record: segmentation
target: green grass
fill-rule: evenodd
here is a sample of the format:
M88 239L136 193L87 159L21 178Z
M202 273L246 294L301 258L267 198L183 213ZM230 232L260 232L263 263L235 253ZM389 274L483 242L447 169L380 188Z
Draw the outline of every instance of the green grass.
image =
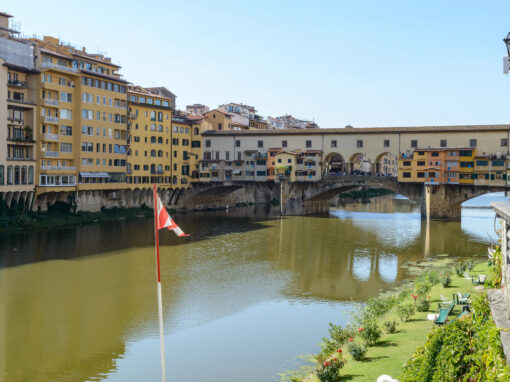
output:
M378 321L382 324L385 320L395 320L400 323L395 334L383 334L377 345L368 349L365 361L356 361L352 359L345 348L342 354L346 361L345 367L341 370L342 381L367 381L374 382L381 374L387 374L398 379L402 365L408 361L414 353L416 348L424 344L427 334L433 326L433 322L427 320L427 314L436 312L437 304L441 301L440 294L452 300L452 294L457 292L474 294L479 292L471 281L453 274L451 287L443 288L441 284L435 285L430 292L431 304L429 312L416 312L408 322L402 322L393 311L385 315ZM478 274L489 275L489 269L487 263L477 264L471 272L465 271L473 275ZM461 311L458 305L448 319L451 320ZM304 380L308 382L319 382L318 378L314 375ZM411 296L408 301L412 301Z

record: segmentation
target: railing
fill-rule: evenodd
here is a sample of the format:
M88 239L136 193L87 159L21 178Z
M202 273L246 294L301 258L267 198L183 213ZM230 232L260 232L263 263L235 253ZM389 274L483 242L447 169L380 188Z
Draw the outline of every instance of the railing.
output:
M59 152L57 151L45 151L43 152L44 156L49 157L59 157Z
M153 175L157 174L159 175L164 173L162 169L161 171L152 171L149 173Z
M23 158L16 157L12 157L8 156L6 159L8 160L6 161L34 161L36 160L32 157L21 157Z
M47 140L54 140L54 141L59 139L59 135L55 134L47 133L45 134L44 135L44 139Z
M13 86L15 86L21 88L26 88L28 87L27 82L25 82L14 80L10 80L9 82L8 80L8 85Z
M46 105L59 106L59 101L57 100L45 98L44 101L44 102Z
M41 170L60 170L75 171L76 169L76 167L68 166L41 166Z
M53 123L57 123L59 122L59 118L58 117L46 116L45 117L45 122Z
M35 143L35 140L31 137L8 137L7 140L8 141L18 142L25 143Z
M41 64L41 68L51 68L69 72L76 73L78 72L78 69L71 67L66 66L57 64L50 62L44 62Z

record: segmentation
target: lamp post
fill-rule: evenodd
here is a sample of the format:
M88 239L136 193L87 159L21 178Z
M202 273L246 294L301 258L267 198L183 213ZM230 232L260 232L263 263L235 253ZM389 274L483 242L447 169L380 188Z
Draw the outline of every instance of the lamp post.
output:
M508 33L506 37L506 38L503 39L504 44L505 43L507 50L507 56L503 57L503 71L506 75L510 70L510 33Z

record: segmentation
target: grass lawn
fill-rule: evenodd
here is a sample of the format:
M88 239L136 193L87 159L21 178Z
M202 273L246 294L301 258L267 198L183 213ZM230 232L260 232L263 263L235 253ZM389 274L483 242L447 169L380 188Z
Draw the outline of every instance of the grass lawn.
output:
M474 294L481 292L474 289L475 285L471 281L453 274L451 287L445 288L440 284L434 286L431 291L431 304L429 312L416 312L408 322L401 322L394 311L389 312L378 321L382 324L385 320L396 320L399 324L397 332L393 334L383 334L376 346L368 348L365 361L356 361L352 359L345 348L342 353L346 363L340 373L343 381L376 381L377 377L383 374L387 374L397 379L400 374L401 366L409 360L417 348L425 343L426 337L434 323L427 320L427 314L436 312L438 302L441 302L440 294L452 300L452 294L457 292ZM489 269L487 263L476 264L470 274L489 274ZM461 311L458 305L448 319L451 320ZM319 382L318 378L314 375L304 380L308 382ZM408 301L412 301L411 296Z

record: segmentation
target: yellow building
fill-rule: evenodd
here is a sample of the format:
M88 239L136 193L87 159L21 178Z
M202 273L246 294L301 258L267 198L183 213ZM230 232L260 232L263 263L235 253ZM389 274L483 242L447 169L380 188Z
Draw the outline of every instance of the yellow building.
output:
M128 127L129 132L128 139L128 149L127 180L132 189L142 185L149 186L154 184L171 186L171 160L170 156L171 150L172 108L170 98L155 94L148 90L137 86L130 86L128 90L128 114L129 118Z
M199 162L202 156L202 149L201 134L203 131L210 130L211 126L205 118L201 116L190 115L186 113L176 111L173 115L172 122L171 145L172 154L171 159L172 183L173 187L190 187L192 183L200 180L200 173Z
M118 72L120 67L112 63L111 59L99 54L91 54L62 43L56 38L45 36L43 40L35 39L28 40L37 46L39 65L41 72L37 87L37 101L39 108L35 132L37 147L38 194L59 191L117 189L125 187L126 183L127 137L127 82L123 80Z
M476 150L472 149L463 149L459 151L459 158L460 162L459 173L459 184L474 184L474 158L476 155Z
M297 157L299 154L299 152L293 152L283 151L275 154L275 171L274 169L276 179L284 179L291 182L296 182L296 177Z

